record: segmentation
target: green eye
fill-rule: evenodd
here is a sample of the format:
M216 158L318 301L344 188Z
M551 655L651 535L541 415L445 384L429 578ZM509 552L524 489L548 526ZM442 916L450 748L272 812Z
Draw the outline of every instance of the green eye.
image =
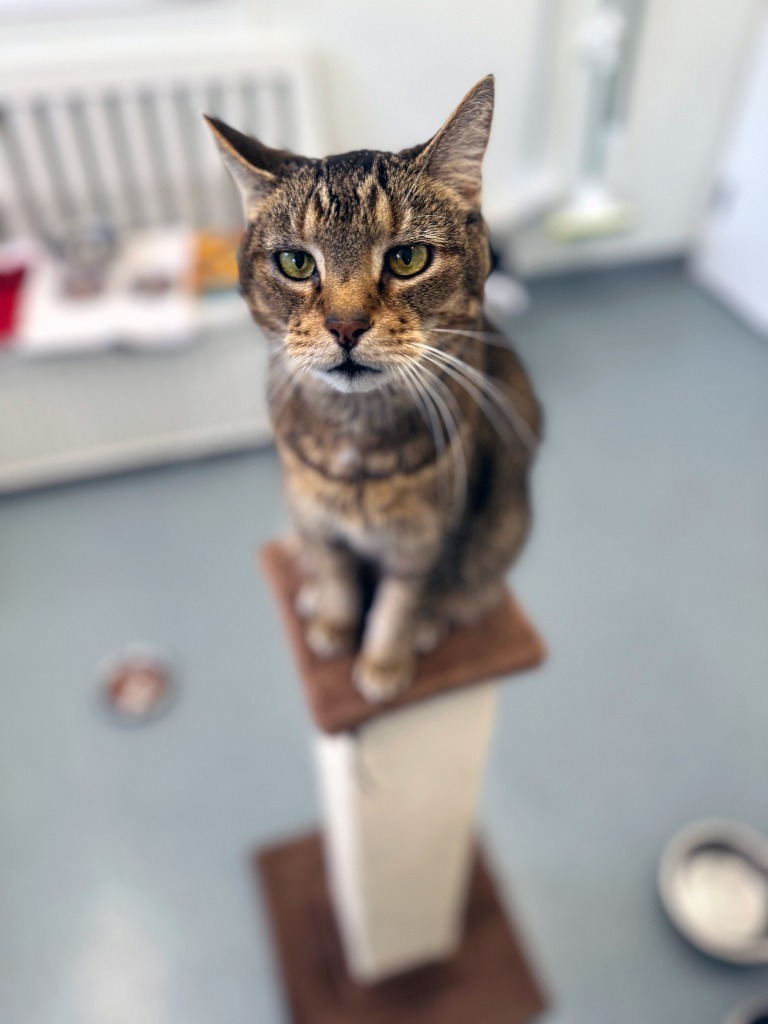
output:
M280 269L285 276L297 280L305 280L312 276L316 266L314 258L308 252L288 250L277 253L277 262Z
M388 267L396 276L403 277L414 276L426 267L429 257L429 251L426 245L420 244L402 246L392 250L388 253L386 258Z

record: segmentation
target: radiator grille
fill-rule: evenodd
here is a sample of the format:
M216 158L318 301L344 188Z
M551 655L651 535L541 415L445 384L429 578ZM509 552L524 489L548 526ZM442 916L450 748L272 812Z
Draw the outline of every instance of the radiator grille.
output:
M299 128L300 80L291 66L255 73L239 69L196 75L135 74L97 80L61 81L37 89L32 83L21 89L0 91L0 199L12 234L31 233L41 237L56 236L69 224L101 217L122 229L183 222L206 227L221 226L239 220L239 205L235 190L224 173L201 113L211 113L274 146L300 151L305 144Z

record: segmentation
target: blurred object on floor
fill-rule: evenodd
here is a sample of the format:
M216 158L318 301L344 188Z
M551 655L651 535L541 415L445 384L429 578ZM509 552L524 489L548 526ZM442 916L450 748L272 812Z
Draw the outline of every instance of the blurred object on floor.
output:
M748 1000L740 1004L729 1013L723 1024L768 1024L768 994Z
M178 684L167 657L156 649L146 644L132 644L116 654L110 656L98 667L97 674L101 688L101 695L110 713L124 724L138 725L155 718L166 710L177 696Z
M631 206L613 194L606 182L596 179L586 179L574 185L567 203L558 209L547 218L546 227L550 235L559 242L572 243L622 233L630 230L636 220Z
M768 964L768 839L753 829L741 824L727 821L703 821L688 825L675 835L665 847L658 869L658 886L663 905L672 922L685 938L701 951L717 959L736 964Z
M723 154L691 265L693 279L709 290L754 328L768 335L768 118L768 13L764 13L733 113Z

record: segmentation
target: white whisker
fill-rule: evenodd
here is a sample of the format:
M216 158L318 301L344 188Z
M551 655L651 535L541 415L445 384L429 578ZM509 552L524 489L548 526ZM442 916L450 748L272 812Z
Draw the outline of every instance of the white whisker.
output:
M461 411L453 395L444 383L431 371L426 366L421 366L422 373L430 378L429 382L422 377L422 384L440 412L449 434L449 441L452 458L454 481L454 496L451 511L451 518L455 521L459 520L464 510L468 485L468 472L467 463L460 426L462 418Z
M288 365L287 360L283 359L280 367L284 374L283 380L279 380L273 392L271 385L268 391L268 407L273 424L277 421L295 392L299 382L300 372L294 370Z
M426 353L424 357L453 378L475 401L491 424L502 439L508 442L511 440L510 434L514 432L507 421L498 414L493 404L477 385L458 370L438 359L430 353Z
M481 391L488 399L492 400L511 425L522 444L531 452L536 446L538 441L534 432L515 407L512 401L488 375L472 367L463 360L432 346L422 344L421 348L443 362L443 366L446 370L449 365L478 385Z
M417 366L402 366L403 373L410 379L412 387L412 393L426 413L425 422L429 427L435 450L438 486L444 491L446 482L442 469L442 462L446 447L446 441L443 429L443 423L433 399L421 388Z
M492 332L472 331L432 327L427 329L428 333L435 333L448 334L460 336L470 340L487 343L507 350L511 350L511 344L508 338L501 332Z

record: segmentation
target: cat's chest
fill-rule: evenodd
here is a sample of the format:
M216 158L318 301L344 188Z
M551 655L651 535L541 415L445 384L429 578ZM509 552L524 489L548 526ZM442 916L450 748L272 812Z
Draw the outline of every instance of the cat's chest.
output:
M363 479L378 479L398 473L398 452L390 446L380 447L368 445L365 449L351 439L339 439L332 445L320 446L316 452L310 454L310 461L326 476L342 482L357 484Z
M413 473L398 470L396 458L373 458L351 444L339 446L332 459L326 459L321 468L305 460L301 454L283 442L278 442L292 508L302 525L312 533L346 540L363 553L373 554L406 533L430 531L440 517L440 507L436 499L435 464L431 460Z
M434 473L434 459L425 457L417 463L413 458L404 468L403 453L390 445L365 448L350 440L340 440L333 446L314 444L312 438L306 438L300 446L293 444L290 439L278 436L278 447L290 490L300 500L310 501L331 511L349 516L375 518L379 510L391 510L391 505L417 494L424 499L431 493Z
M423 431L392 433L374 430L354 432L335 425L328 427L321 424L280 423L276 431L282 455L291 454L308 468L327 480L356 486L365 481L387 480L401 474L412 475L435 461L435 447L431 436Z

